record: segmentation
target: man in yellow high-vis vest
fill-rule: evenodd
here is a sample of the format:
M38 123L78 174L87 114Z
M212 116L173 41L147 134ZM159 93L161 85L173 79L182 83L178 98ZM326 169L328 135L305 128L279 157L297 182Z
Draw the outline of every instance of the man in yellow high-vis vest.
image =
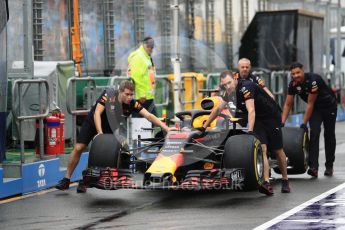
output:
M128 58L128 74L135 83L135 99L139 101L145 109L151 113L156 114L154 101L155 81L155 69L153 61L151 55L153 51L154 45L154 41L152 37L144 38L140 47L131 53ZM141 117L137 114L133 114L132 117Z

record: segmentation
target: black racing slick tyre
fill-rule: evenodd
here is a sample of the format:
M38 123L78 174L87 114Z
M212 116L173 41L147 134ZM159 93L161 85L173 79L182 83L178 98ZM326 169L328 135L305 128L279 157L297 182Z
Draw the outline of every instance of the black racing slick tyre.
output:
M297 127L282 127L283 140L284 150L286 155L288 159L288 168L287 170L288 174L301 174L305 173L308 167L309 144L309 140L308 133L304 129Z
M106 167L117 168L120 148L120 144L117 140L113 134L98 134L94 139L91 145L90 152L89 150L88 166L91 167Z
M263 178L263 156L260 141L252 135L242 134L244 135L238 135L232 136L226 141L223 157L222 164L225 169L240 168L244 169L244 190L251 190L256 189L261 182Z

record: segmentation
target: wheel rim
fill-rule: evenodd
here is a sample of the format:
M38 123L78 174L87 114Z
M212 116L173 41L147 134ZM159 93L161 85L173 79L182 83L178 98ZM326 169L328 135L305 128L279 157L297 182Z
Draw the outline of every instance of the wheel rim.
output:
M263 158L262 149L259 147L257 150L256 162L256 166L258 177L259 179L263 178Z
M304 134L303 143L303 147L304 161L305 169L307 166L308 156L309 150L308 141L307 143L308 136L306 132Z

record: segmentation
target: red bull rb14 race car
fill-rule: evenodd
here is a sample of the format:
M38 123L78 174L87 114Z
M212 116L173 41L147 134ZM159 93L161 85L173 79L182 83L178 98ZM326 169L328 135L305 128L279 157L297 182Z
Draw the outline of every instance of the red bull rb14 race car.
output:
M260 141L255 136L247 134L246 129L237 124L239 119L233 118L226 113L220 115L203 134L199 129L207 119L217 100L213 98L207 98L202 101L202 110L192 110L176 113L176 117L180 119L180 129L176 131L169 131L165 137L138 139L138 145L131 149L123 148L114 134L102 134L95 137L92 143L89 154L88 167L83 173L83 181L86 186L105 190L126 189L184 189L195 190L214 189L251 190L255 189L262 183L263 175L263 159ZM288 174L301 174L306 173L308 153L308 135L302 128L283 128L284 149L288 159ZM278 174L279 169L272 154L270 158L271 165Z

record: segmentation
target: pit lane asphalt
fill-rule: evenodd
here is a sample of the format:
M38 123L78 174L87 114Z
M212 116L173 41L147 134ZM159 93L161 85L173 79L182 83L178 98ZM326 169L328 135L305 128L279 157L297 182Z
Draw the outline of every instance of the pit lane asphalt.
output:
M273 182L275 194L271 197L267 197L255 191L249 192L215 191L211 192L171 191L126 190L104 191L90 188L86 194L77 194L74 186L68 191L55 191L6 203L0 204L0 229L141 229L252 229L297 206L345 182L345 169L344 165L345 159L345 122L338 122L336 126L337 146L335 168L335 175L331 178L323 177L324 165L324 146L322 138L320 145L320 168L318 179L312 179L307 174L290 176L290 181L293 193L287 194L280 193L280 186L279 175L274 175L278 180Z

